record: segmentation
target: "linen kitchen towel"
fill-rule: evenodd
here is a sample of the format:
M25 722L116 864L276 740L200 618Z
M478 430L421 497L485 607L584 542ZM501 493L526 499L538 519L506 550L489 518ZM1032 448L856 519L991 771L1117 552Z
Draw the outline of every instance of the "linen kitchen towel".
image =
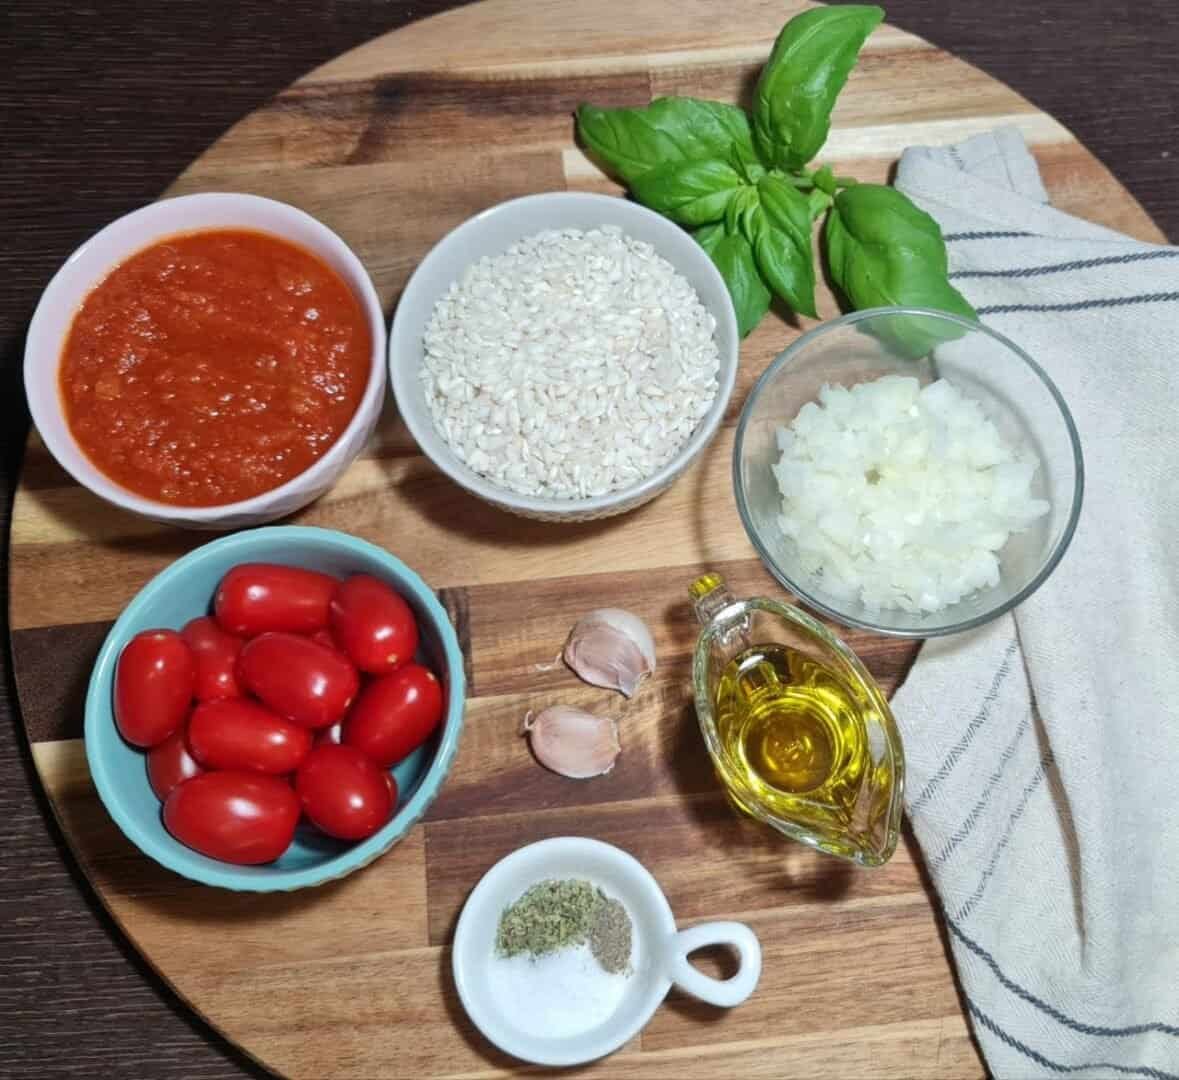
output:
M896 185L939 221L947 242L952 280L988 324L1021 345L1055 381L1077 422L1085 463L1084 504L1077 532L1056 573L1019 608L979 631L928 642L893 703L907 754L906 806L945 912L951 943L977 1038L996 1077L1179 1077L1179 536L1179 248L1138 242L1060 212L1049 205L1034 159L1015 129L1003 129L945 149L912 148L901 158Z

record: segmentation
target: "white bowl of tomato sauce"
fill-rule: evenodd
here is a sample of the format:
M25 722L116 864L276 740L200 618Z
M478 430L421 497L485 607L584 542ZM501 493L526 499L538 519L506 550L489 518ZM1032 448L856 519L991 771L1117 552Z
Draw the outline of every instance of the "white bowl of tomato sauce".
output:
M327 492L363 448L377 421L385 393L385 319L373 283L359 258L337 234L303 210L266 198L235 193L204 193L158 201L114 221L74 252L47 286L31 322L25 350L24 380L32 417L48 450L77 482L114 505L163 523L202 529L230 529L267 522L292 513Z

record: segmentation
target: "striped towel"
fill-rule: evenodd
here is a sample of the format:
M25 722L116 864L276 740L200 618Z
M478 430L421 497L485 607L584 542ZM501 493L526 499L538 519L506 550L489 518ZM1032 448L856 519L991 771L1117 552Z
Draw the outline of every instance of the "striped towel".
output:
M1034 161L1016 130L1001 130L946 149L912 148L901 159L896 184L938 220L946 236L952 279L986 322L1019 343L1047 370L1069 404L1080 431L1086 467L1085 504L1072 546L1048 583L1014 612L973 633L927 642L894 704L907 751L907 809L939 895L974 1032L996 1077L1046 1076L1179 1078L1179 480L1179 249L1137 242L1051 208Z

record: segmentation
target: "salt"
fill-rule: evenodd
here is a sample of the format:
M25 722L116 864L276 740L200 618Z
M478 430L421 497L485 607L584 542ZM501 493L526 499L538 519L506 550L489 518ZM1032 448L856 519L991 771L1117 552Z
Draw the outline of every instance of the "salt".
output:
M488 983L491 996L503 1009L509 1022L520 1031L537 1038L569 1038L585 1033L608 1021L618 1008L628 988L627 973L611 974L604 971L586 943L534 958L522 954L508 958L496 956L489 966ZM632 967L636 959L632 948Z

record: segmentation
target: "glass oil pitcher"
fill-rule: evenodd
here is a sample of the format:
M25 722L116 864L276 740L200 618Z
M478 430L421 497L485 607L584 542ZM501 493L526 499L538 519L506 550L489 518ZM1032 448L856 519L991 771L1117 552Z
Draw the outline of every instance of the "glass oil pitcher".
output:
M719 777L736 807L803 843L868 867L887 862L896 848L901 815L904 763L901 740L885 696L854 653L827 629L798 608L769 598L735 600L719 575L706 574L691 585L690 594L703 628L694 654L693 677L696 708L701 730Z

